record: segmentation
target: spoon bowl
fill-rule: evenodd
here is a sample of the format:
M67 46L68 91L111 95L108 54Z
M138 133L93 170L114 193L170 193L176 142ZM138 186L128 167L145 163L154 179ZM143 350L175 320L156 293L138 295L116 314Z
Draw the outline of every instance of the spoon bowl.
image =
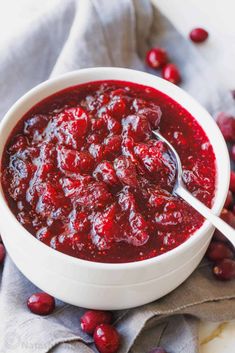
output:
M173 192L179 196L183 199L199 213L206 219L210 221L232 244L235 248L235 230L229 225L220 218L218 216L214 215L210 208L206 206L189 192L186 187L183 181L183 173L182 164L179 156L176 150L170 142L160 134L157 130L152 130L154 137L166 144L172 157L175 162L177 171L176 180L173 190Z

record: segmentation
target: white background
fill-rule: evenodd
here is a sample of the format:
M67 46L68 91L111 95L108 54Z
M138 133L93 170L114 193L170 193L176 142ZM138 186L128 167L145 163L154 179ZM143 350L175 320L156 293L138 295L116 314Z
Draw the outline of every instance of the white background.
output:
M196 46L201 55L204 56L210 66L213 66L215 74L219 76L226 86L228 88L235 89L235 0L152 0L153 3L172 21L175 26L183 35L188 36L189 31L195 27L205 27L209 32L209 40L202 44Z

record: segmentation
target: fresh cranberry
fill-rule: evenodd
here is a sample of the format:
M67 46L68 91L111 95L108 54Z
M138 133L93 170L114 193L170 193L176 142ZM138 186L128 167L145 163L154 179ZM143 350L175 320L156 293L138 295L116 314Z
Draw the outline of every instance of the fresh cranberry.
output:
M225 140L229 142L235 142L235 118L232 116L223 112L222 112L218 114L216 118L217 123L223 135Z
M216 242L214 240L209 246L206 255L210 260L215 262L216 261L222 260L226 258L230 258L230 259L234 257L234 253L233 252L229 246L222 242Z
M229 209L233 202L233 195L231 191L229 189L227 196L224 206L224 208Z
M232 227L235 228L235 217L232 212L225 209L224 208L221 214L221 218Z
M110 324L112 320L112 313L107 311L91 310L88 311L87 310L83 316L82 316L80 320L81 324L81 327L83 331L89 334L93 334L97 326L103 324Z
M155 348L148 353L167 353L167 352L164 348L160 347L157 347Z
M120 336L116 329L110 325L106 324L102 324L98 326L97 326L94 332L94 340L96 347L100 353L115 353L117 352L120 345Z
M231 154L231 158L235 163L235 144L234 144L231 149L231 153L230 156Z
M232 227L235 228L235 215L230 211L226 209L223 209L221 214L220 217L227 223ZM218 230L216 229L213 236L213 239L216 240L224 242L228 242L227 238Z
M111 243L115 240L115 235L119 233L119 225L116 219L117 210L117 206L116 204L112 204L111 206L107 208L104 212L97 213L94 220L93 224L93 228L91 232L92 238L96 244L97 248L101 250L107 249L109 248Z
M201 28L196 28L192 30L191 29L190 35L189 33L190 39L194 42L199 43L203 42L207 39L209 34L208 33L205 29Z
M5 248L3 244L1 242L0 245L0 264L2 264L4 260L6 251L5 252Z
M230 184L229 188L234 194L235 192L235 171L231 171L230 180Z
M27 305L31 312L32 312L39 315L47 315L52 313L55 307L55 298L46 293L40 292L39 293L35 293L33 294L28 298Z
M167 80L174 84L177 84L181 82L181 76L179 70L175 64L170 63L170 64L165 65L162 70L162 77Z
M235 279L235 260L229 259L224 259L220 261L213 267L213 273L216 277L218 279L224 281Z
M146 55L146 62L148 66L154 69L157 69L161 67L167 63L168 59L167 54L165 50L161 48L153 48L149 50Z

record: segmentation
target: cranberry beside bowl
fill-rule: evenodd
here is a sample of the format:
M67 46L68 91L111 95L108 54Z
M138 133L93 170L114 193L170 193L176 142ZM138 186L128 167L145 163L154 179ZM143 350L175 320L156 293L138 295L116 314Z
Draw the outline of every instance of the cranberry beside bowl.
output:
M200 262L209 244L214 228L186 204L172 194L176 171L175 166L164 146L152 138L151 129L158 129L175 144L183 162L187 187L219 215L224 204L229 186L230 166L226 144L216 124L211 117L199 104L180 88L164 80L143 72L119 68L93 68L72 72L40 84L17 101L5 116L0 125L1 186L0 191L0 231L8 252L15 264L25 276L41 289L57 298L74 305L96 309L114 310L134 307L150 302L163 296L177 287L190 275ZM35 120L34 116L39 116L41 132L34 129ZM68 123L75 115L76 123ZM192 179L196 172L197 180ZM20 178L16 174L20 171Z

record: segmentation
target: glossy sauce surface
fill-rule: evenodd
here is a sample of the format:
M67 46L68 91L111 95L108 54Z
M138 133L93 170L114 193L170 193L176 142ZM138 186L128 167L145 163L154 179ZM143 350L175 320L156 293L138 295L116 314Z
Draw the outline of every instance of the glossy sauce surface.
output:
M76 257L92 261L115 263L137 261L156 256L180 245L203 224L203 218L183 201L172 193L176 172L175 165L165 145L154 139L151 130L158 129L174 145L180 156L183 165L185 182L189 190L207 205L211 206L214 195L216 174L214 153L206 135L194 118L182 107L167 96L152 88L121 81L102 81L72 87L49 97L35 106L22 118L13 131L5 148L2 166L2 179L5 195L11 209L19 221L39 240L57 250Z

